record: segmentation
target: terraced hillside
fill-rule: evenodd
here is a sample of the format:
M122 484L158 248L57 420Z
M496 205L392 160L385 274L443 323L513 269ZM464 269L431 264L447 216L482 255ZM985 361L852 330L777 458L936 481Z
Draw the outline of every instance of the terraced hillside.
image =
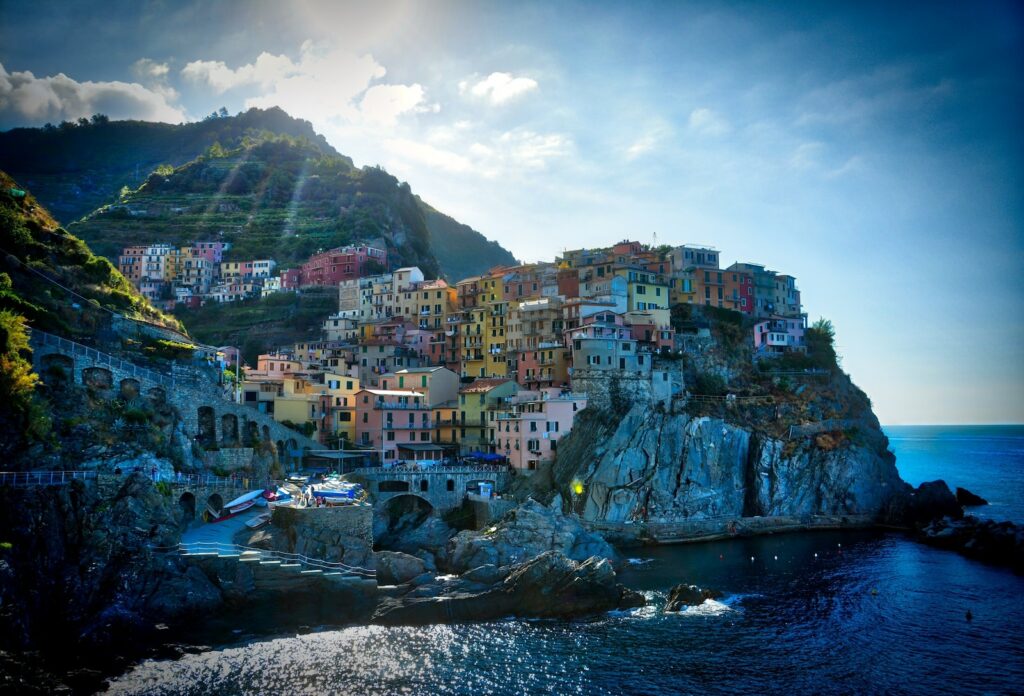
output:
M351 160L339 153L305 121L293 118L277 107L179 125L130 121L110 121L98 115L88 122L44 128L19 128L0 133L0 166L29 188L65 225L103 208L82 231L98 250L111 258L133 231L147 236L149 230L178 232L177 240L190 232L206 234L245 228L248 238L239 255L273 246L275 236L284 258L293 258L303 250L328 246L345 236L374 234L373 228L392 229L396 211L381 216L371 202L344 198L334 207L324 204L324 181L341 172L357 190L377 189L392 198L398 182L377 168L355 169ZM423 236L441 273L453 281L513 261L510 253L475 230L456 221L416 198L417 216L410 203L400 208L409 234ZM260 163L251 159L232 176L230 187L216 191L216 203L210 208L211 191L194 187L174 190L158 186L151 173L157 170L167 180L167 173L203 157L208 177L216 177L219 169L233 170L240 163L226 154L276 136L286 136L304 145L314 165L300 177L301 171L280 173L276 179L264 178L254 170ZM119 207L123 187L133 191L142 186L146 195L130 194L129 198L152 207L153 214L138 215L138 225L112 225L110 221L130 214ZM255 211L250 203L254 176L266 201ZM430 266L429 253L416 263ZM115 236L109 241L101 235L108 229ZM408 220L422 218L425 229ZM106 225L102 230L95 221L101 217ZM305 182L300 190L293 185L300 180Z
M126 193L119 202L100 209L70 227L99 252L113 259L126 245L165 242L183 244L205 240L229 241L233 246L229 259L274 258L283 268L301 261L318 250L355 242L382 241L399 262L419 265L428 274L435 277L440 270L430 248L429 235L421 209L408 186L378 168L355 169L346 158L325 154L308 141L284 136L272 136L246 142L230 151L216 145L195 160L179 168L164 168L154 172L138 190Z

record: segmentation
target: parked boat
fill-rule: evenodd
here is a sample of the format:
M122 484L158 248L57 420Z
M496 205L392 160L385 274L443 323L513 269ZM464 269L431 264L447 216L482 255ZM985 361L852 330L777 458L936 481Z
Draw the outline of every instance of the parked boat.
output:
M267 512L256 516L246 522L246 527L252 529L256 529L270 522L271 518L271 513Z

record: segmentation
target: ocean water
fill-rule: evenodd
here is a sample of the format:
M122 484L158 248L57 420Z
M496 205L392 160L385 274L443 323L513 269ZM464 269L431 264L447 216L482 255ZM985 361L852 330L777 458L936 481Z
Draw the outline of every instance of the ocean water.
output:
M989 505L969 508L968 514L1024 524L1024 425L1000 425L996 426L891 426L883 428L897 457L897 467L902 478L913 485L938 479L944 479L953 491L959 485L989 501Z
M113 694L345 694L518 694L522 693L629 694L900 694L1021 693L1024 688L1024 577L915 543L897 533L865 531L792 534L700 544L629 550L635 558L621 570L620 581L647 594L649 607L578 622L509 620L491 623L407 628L368 627L322 628L300 635L256 636L239 616L240 640L175 660L150 660L112 681ZM906 478L942 479L1003 503L1010 512L1020 504L1005 491L1021 486L1020 434L935 432L889 429L898 456L906 456ZM723 599L670 615L661 611L668 588L682 581L723 591ZM926 469L927 451L937 452L935 472ZM998 454L999 448L1016 448L1017 456Z

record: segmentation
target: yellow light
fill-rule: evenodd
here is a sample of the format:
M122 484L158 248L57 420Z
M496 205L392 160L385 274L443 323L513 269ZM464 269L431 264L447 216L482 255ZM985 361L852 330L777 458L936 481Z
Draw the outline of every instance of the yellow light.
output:
M584 491L584 487L581 481L577 480L573 482L572 487L573 492L577 495L582 495Z

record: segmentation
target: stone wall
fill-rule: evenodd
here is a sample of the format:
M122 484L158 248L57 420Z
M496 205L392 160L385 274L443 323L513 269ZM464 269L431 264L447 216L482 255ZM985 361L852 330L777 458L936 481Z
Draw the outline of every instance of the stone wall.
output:
M493 483L496 492L503 492L508 487L509 475L508 471L465 468L416 471L405 471L386 469L362 469L355 472L354 478L362 482L372 496L375 504L379 506L396 497L409 495L421 498L431 504L435 514L442 514L450 510L460 507L466 496L468 486L477 481L489 481Z
M512 499L502 498L487 499L476 495L466 495L473 511L476 529L482 529L500 519L518 504Z
M255 451L252 447L236 447L232 448L224 448L214 451L203 452L203 461L206 468L213 470L220 470L228 473L251 468Z
M271 524L285 530L301 528L313 532L312 536L326 535L348 537L362 540L371 546L373 542L373 506L364 505L346 505L321 508L305 508L277 507L273 509Z

